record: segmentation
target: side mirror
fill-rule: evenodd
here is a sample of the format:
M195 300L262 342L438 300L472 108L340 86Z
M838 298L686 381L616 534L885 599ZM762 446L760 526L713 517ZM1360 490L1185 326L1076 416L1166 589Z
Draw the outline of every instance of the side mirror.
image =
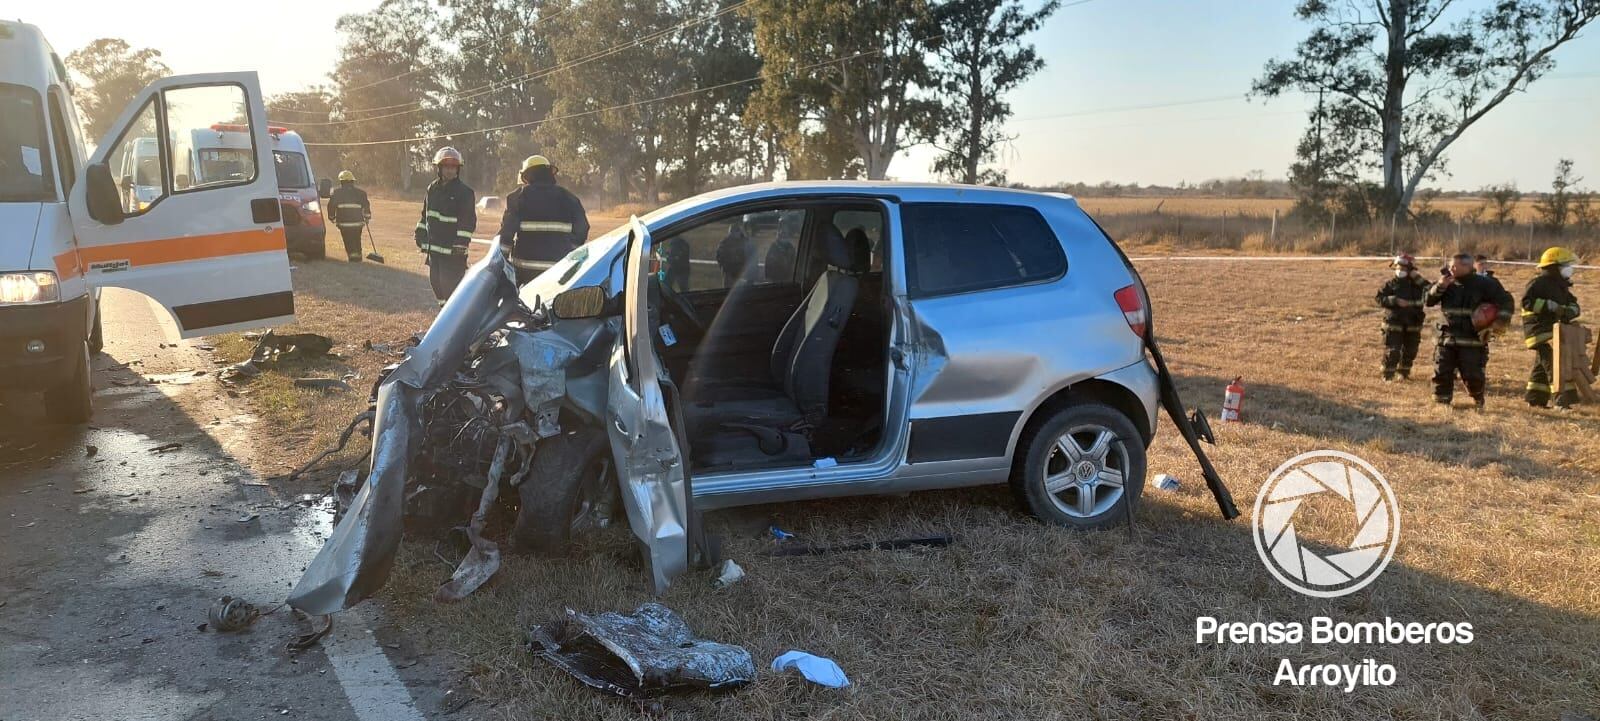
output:
M86 172L86 198L87 208L91 218L105 225L119 224L124 218L121 203L121 198L108 166L104 162L87 167Z
M327 199L331 197L333 183L331 179L327 178L321 178L318 182L318 194L320 198Z
M568 319L594 318L603 315L606 303L606 297L602 286L584 286L563 291L555 296L551 304L551 310L557 318Z

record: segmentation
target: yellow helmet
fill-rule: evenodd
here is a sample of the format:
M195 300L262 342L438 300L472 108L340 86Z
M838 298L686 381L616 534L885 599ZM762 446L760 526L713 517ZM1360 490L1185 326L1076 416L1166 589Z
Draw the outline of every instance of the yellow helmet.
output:
M1538 264L1538 268L1542 268L1554 265L1562 265L1574 263L1578 260L1577 256L1570 250L1564 247L1551 247L1544 251Z
M340 182L355 182L356 179L354 173L348 170L341 170L337 177Z
M533 155L526 158L523 163L519 172L524 172L535 167L545 167L553 165L544 155Z

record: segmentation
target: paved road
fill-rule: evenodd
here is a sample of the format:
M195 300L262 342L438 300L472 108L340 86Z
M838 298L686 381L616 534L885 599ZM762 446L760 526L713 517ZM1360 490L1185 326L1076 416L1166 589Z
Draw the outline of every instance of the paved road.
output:
M171 330L140 295L108 292L105 299L107 351L96 358L96 419L90 427L48 427L39 419L37 397L14 394L0 401L0 719L5 721L87 719L422 719L361 617L342 614L336 637L310 652L289 653L284 642L311 627L284 608L240 635L197 630L213 600L227 593L265 604L279 602L321 541L326 513L278 510L279 501L245 469L252 422L212 379L215 362L191 342L160 349ZM183 446L162 454L151 450L174 442ZM167 380L151 386L144 375Z

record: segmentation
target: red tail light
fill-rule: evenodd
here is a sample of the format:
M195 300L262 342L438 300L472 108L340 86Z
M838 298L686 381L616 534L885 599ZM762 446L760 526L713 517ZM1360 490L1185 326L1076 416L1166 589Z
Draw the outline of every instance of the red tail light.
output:
M1148 319L1148 310L1142 295L1136 285L1130 285L1115 291L1114 297L1130 328L1140 339L1145 337Z

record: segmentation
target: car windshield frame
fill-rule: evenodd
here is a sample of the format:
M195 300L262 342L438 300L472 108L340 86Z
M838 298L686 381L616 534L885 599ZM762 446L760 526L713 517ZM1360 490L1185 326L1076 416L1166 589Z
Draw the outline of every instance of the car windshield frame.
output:
M275 168L277 172L279 190L302 190L314 187L314 183L311 178L311 172L305 154L291 150L273 150ZM282 171L285 165L294 165L296 171L303 180L303 184L293 185L285 182L285 175Z
M26 189L20 180L13 185L11 179L0 177L0 202L58 202L60 198L55 182L52 151L42 95L34 88L23 85L0 82L0 105L16 104L0 113L4 121L6 142L17 140L16 157L0 157L0 173L9 173L8 164L21 163L17 177L21 179L33 175L26 170L29 158L22 154L22 149L28 147L22 141L26 128L17 124L26 114L21 106L30 98L35 112L34 116L36 163L40 171L38 189Z

